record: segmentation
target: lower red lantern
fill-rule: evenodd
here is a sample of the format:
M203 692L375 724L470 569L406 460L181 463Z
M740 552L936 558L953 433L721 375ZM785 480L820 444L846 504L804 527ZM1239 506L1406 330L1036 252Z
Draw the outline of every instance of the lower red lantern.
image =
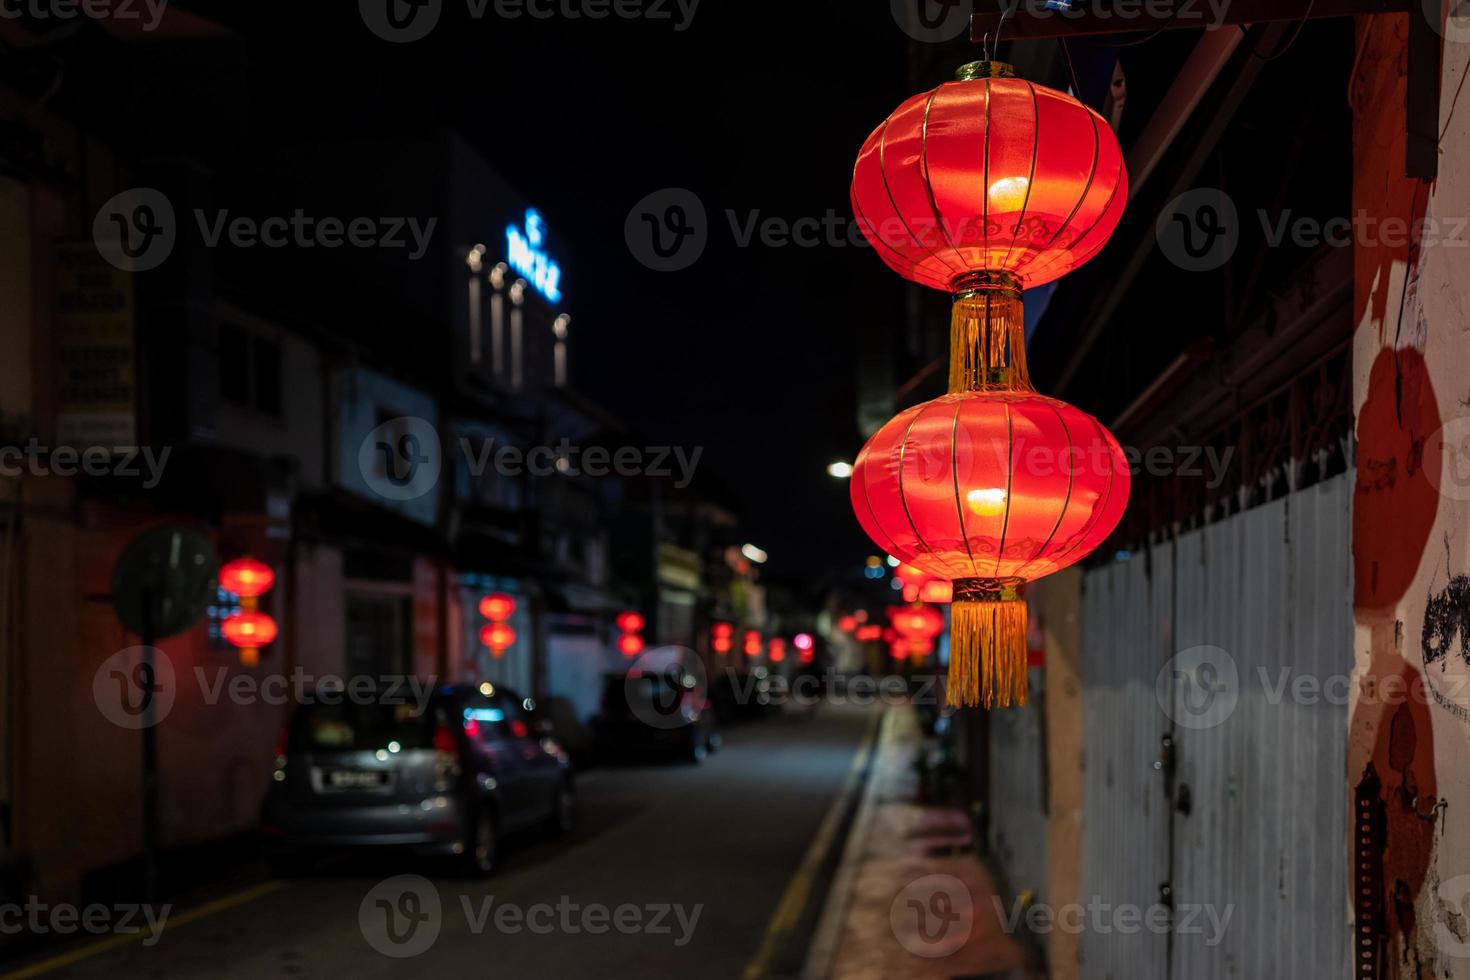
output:
M479 635L481 642L490 649L494 658L500 658L509 647L513 645L517 638L515 630L510 626L504 623L491 623L482 628Z
M238 648L241 665L254 667L259 661L259 649L273 642L278 637L278 627L273 618L266 614L252 609L245 609L230 616L221 623L221 635L230 643Z
M624 633L618 637L618 646L620 653L626 657L634 657L643 652L645 648L645 641L641 635L634 633Z
M950 393L904 411L881 428L859 454L851 481L852 502L860 524L877 545L920 572L952 583L951 652L948 701L956 706L1024 704L1026 699L1026 607L1019 591L1025 583L1079 562L1105 540L1123 515L1131 482L1127 462L1115 438L1094 418L1068 404L1036 393L1029 382L1024 349L1024 312L1018 286L1010 277L976 274L957 292L952 320Z

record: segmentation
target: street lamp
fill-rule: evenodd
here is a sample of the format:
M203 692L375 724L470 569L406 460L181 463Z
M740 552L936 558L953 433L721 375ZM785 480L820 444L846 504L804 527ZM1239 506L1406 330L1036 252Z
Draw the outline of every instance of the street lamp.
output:
M853 465L844 461L837 461L828 465L827 472L830 476L840 479L847 479L851 477L853 472Z
M747 559L758 564L762 564L766 562L768 558L767 552L753 544L747 543L742 546L741 553Z

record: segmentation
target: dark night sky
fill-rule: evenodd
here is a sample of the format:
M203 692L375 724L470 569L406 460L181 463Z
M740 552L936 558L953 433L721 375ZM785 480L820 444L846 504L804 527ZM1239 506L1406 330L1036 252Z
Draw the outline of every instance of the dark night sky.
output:
M463 132L502 174L541 210L572 251L567 292L574 316L573 383L656 443L706 447L702 464L734 493L753 539L771 552L773 573L807 574L872 552L848 509L845 484L824 474L826 462L855 455L861 441L855 425L854 355L864 317L900 328L901 285L865 247L736 247L726 210L747 222L754 212L783 219L851 217L846 190L860 141L903 98L905 43L885 4L703 2L682 33L670 21L470 18L463 0L446 0L443 18L427 40L391 45L368 33L354 4L295 4L287 16L278 5L189 2L187 7L234 26L247 36L252 67L251 142L270 143L403 135L445 125ZM623 224L635 201L664 187L687 187L701 198L709 215L710 243L699 262L685 271L659 274L640 265L624 245Z

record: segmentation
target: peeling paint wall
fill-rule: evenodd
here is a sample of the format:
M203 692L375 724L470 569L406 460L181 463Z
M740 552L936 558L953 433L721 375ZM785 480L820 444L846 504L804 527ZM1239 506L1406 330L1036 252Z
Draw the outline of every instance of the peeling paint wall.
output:
M1470 978L1470 654L1470 314L1470 107L1458 105L1470 51L1470 31L1462 17L1444 31L1439 180L1430 184L1404 179L1404 111L1408 17L1365 18L1358 24L1362 52L1348 92L1354 108L1354 209L1360 229L1355 270L1354 398L1358 445L1353 537L1355 653L1347 774L1353 831L1347 843L1356 875L1348 899L1356 916L1358 977ZM1408 244L1366 232L1392 221L1416 230Z

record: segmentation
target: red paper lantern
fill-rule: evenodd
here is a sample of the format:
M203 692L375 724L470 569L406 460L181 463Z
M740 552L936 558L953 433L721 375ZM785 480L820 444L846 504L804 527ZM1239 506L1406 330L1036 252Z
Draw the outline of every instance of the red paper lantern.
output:
M866 142L855 168L852 197L863 231L885 262L909 280L953 292L949 394L903 412L876 433L858 457L851 480L852 501L861 525L880 547L928 576L953 582L949 702L954 705L1022 704L1026 698L1026 612L1018 591L1025 582L1074 564L1102 543L1122 517L1131 481L1117 441L1092 416L1034 391L1026 366L1022 288L1052 281L1096 255L1116 226L1127 198L1127 178L1118 142L1102 118L1074 98L1018 79L1008 65L979 61L960 70L959 79L906 101Z
M934 607L920 604L915 606L895 607L891 613L892 626L899 636L909 640L932 640L944 631L944 616Z
M515 613L517 605L516 600L510 595L503 593L492 593L483 597L478 604L478 610L483 617L495 623L505 622Z
M727 622L715 622L711 629L712 637L716 639L729 639L733 637L734 630L733 625Z
M625 657L635 657L645 649L645 642L642 636L636 633L629 632L618 636L618 648Z
M784 662L786 650L786 645L784 640L777 637L770 640L768 646L768 655L770 660L774 663Z
M245 557L228 562L220 568L218 579L221 588L226 591L242 598L256 598L266 593L274 586L275 574L271 567L253 558Z
M232 614L221 623L221 636L238 649L241 663L246 666L255 666L259 659L259 649L273 642L278 637L278 626L272 617L255 610L245 610Z
M868 624L859 627L855 634L857 640L865 642L881 639L883 635L884 631L882 627L876 624Z
M481 629L479 635L481 642L492 651L492 654L498 657L516 641L517 635L515 629L504 623L491 623Z
M1120 221L1129 191L1124 156L1107 121L1074 97L1018 78L1008 64L979 61L961 69L956 79L905 100L869 137L858 156L850 196L860 227L883 261L903 277L937 289L952 290L968 273L1007 273L1024 289L1053 281L1095 256Z
M635 611L624 611L617 616L615 622L618 629L625 633L637 633L642 631L645 625L645 618L639 613Z
M852 615L846 615L839 618L838 625L839 630L850 633L856 631L858 624L857 618Z
M763 645L762 638L759 632L754 630L745 632L743 646L745 654L750 657L757 657L763 652Z

